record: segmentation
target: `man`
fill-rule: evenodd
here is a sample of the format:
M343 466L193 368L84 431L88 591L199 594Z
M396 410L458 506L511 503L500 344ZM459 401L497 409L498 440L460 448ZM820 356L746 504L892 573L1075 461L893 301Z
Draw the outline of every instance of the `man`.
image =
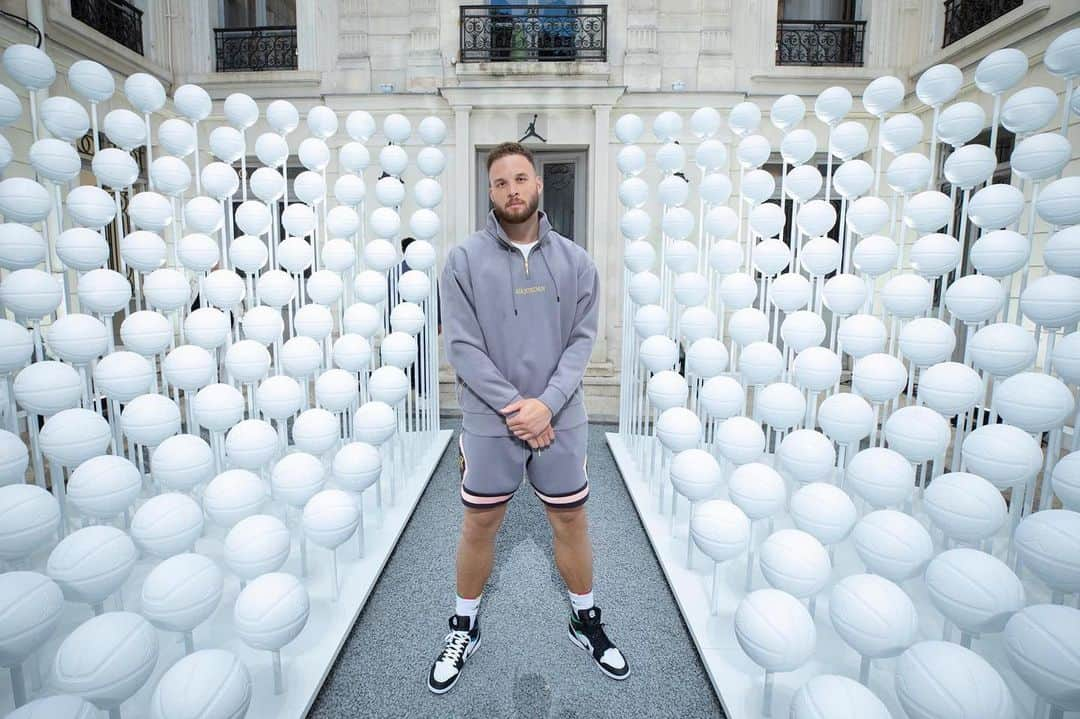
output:
M589 492L585 466L588 429L581 382L595 341L600 295L596 266L582 248L553 230L544 213L537 211L543 181L537 176L530 151L518 143L502 143L488 154L489 194L493 207L483 228L449 251L440 282L446 352L457 375L463 426L459 439L463 524L457 552L457 599L445 645L430 670L428 685L432 692L445 693L455 684L467 659L480 646L479 603L493 564L494 540L510 499L526 474L552 525L555 562L567 586L572 609L568 629L570 641L588 652L602 671L615 679L626 679L630 670L623 656L606 635L599 608L593 603L592 554L584 505Z

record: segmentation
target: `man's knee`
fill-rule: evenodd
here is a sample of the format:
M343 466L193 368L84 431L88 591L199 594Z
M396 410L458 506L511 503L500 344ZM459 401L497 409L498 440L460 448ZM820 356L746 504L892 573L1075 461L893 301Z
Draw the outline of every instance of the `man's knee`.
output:
M587 531L587 517L584 504L577 507L565 509L547 508L546 512L553 531L557 537L570 536Z
M483 510L465 507L462 531L463 537L469 541L489 541L493 539L500 526L506 510L506 505L504 504L493 508Z

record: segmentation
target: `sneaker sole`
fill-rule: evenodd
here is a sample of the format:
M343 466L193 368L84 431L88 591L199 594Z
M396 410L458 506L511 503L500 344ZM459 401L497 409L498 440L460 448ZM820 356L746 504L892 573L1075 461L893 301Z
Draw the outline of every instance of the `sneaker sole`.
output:
M590 658L592 658L595 665L602 673L611 678L617 680L624 680L628 678L631 672L628 668L626 673L620 675L614 674L608 670L592 656L591 650L582 643L575 635L572 629L568 625L568 636L571 642L576 646L589 654Z
M447 686L441 689L432 686L429 679L427 685L430 691L439 695L443 694L451 690L455 686L463 671L459 671L457 675L453 679ZM474 643L470 643L470 645L467 649L465 655L466 660L478 649L482 641L482 636ZM464 668L464 663L462 669Z

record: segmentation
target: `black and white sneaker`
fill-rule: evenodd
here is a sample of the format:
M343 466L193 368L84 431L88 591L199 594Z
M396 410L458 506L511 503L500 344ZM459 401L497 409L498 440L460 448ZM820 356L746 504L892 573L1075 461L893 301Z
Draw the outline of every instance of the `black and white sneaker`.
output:
M623 655L607 636L604 630L604 624L600 621L601 611L597 606L589 609L572 612L568 628L569 639L577 646L591 653L593 658L600 670L610 677L619 680L629 677L630 669Z
M479 647L481 639L478 618L474 618L471 627L469 617L454 614L449 621L450 631L444 639L445 644L429 673L428 686L431 691L437 694L445 693L454 686L467 659Z

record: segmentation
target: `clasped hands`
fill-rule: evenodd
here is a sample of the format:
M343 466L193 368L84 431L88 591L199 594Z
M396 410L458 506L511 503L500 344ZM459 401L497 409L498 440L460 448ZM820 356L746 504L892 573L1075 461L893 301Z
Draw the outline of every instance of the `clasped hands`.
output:
M551 424L552 414L549 408L540 399L528 398L514 401L499 411L506 417L507 426L516 437L527 442L532 449L542 449L547 447L554 441L555 433Z

